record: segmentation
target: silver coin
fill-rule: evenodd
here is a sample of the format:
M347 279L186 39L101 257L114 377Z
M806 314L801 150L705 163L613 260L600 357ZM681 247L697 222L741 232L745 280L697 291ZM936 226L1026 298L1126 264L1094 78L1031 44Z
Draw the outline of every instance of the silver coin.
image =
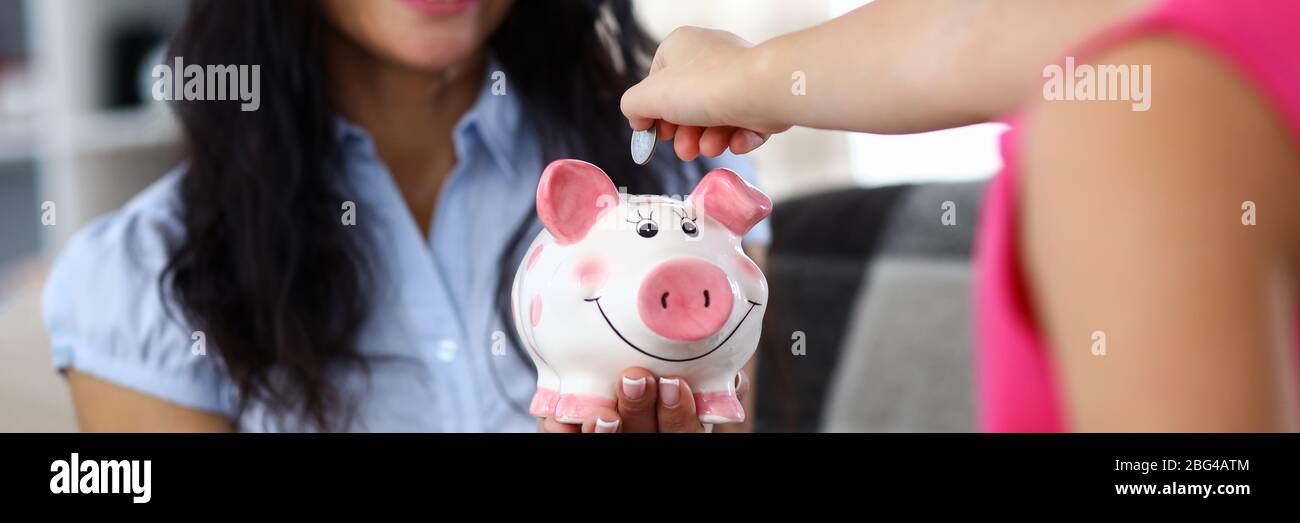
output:
M633 131L631 138L631 156L634 162L639 165L643 165L647 163L653 155L656 145L656 136L657 122L648 129L639 131Z

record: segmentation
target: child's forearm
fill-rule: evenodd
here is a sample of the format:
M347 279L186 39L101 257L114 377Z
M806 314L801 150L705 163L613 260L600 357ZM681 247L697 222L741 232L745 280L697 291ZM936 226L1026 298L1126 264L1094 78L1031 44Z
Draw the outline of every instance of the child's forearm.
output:
M751 78L740 87L749 110L767 112L789 125L880 133L919 132L987 121L1009 111L1035 91L1044 66L1058 59L1073 44L1147 3L1140 0L879 0L823 24L765 42L746 53Z

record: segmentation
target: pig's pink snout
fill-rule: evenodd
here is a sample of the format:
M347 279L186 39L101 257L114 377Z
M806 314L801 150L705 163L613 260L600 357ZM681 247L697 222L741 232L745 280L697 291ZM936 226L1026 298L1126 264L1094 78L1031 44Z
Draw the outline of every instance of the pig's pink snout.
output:
M717 333L724 325L730 316L734 303L734 299L729 280L725 272L715 265L702 260L691 258L680 258L666 261L653 268L641 285L637 298L639 315L644 324L655 333L665 338L680 341L697 341Z

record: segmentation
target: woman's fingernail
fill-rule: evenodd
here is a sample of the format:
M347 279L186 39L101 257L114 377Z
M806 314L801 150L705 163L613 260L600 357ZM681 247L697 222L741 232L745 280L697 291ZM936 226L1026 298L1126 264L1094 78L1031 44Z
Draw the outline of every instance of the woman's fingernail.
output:
M659 391L660 397L664 405L668 407L673 407L679 402L680 396L680 389L679 380L674 378L663 378L659 380Z
M735 377L735 386L736 390L740 390L744 382L744 373L739 371Z
M741 133L749 151L752 150L762 145L763 140L758 134L751 131L746 130Z
M624 396L631 400L638 400L643 397L646 387L646 379L644 376L634 380L626 376L622 376L622 388Z
M616 432L620 424L621 420L617 419L609 422L598 417L596 420L595 429L595 433L612 433Z

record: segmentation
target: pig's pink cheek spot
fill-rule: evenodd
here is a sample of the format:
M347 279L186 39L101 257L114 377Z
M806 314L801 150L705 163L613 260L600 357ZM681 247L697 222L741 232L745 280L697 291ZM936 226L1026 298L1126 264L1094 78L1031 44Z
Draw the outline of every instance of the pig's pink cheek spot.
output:
M531 322L534 327L538 326L540 324L542 313L542 299L539 293L533 297L530 308L530 312Z
M545 244L539 244L533 251L530 255L526 267L525 272L531 271L538 261Z
M740 254L735 255L736 262L741 269L748 275L755 278L759 278L762 277L762 272L754 262L747 256Z
M580 287L586 289L596 288L600 286L604 283L606 276L606 270L605 265L601 260L594 258L588 258L581 261L575 268L574 273L574 277Z

